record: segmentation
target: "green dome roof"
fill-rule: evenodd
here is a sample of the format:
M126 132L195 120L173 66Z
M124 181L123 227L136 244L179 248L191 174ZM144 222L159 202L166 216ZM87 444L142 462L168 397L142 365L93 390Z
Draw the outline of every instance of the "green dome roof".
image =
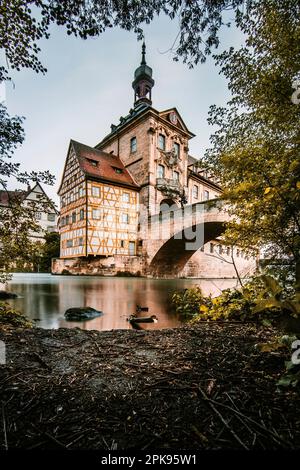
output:
M152 68L150 67L146 64L142 64L135 70L134 77L135 79L145 77L143 76L147 76L151 78L152 78Z

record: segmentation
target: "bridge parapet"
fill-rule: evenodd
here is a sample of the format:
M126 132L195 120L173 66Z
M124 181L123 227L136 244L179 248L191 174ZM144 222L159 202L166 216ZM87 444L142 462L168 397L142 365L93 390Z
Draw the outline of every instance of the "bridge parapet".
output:
M147 241L162 240L167 240L173 237L177 239L183 238L188 241L193 240L197 240L197 247L202 246L205 236L204 237L205 224L212 223L223 223L228 220L228 215L225 209L224 203L217 199L185 206L182 208L174 207L169 209L171 210L150 216L140 227L140 234L142 239Z
M167 221L171 218L178 219L182 219L193 214L197 214L212 212L216 211L225 210L225 206L224 202L219 199L212 199L210 200L204 201L192 204L179 208L175 204L174 207L171 206L169 211L161 212L157 214L152 215L148 217L148 223L155 223L160 222Z

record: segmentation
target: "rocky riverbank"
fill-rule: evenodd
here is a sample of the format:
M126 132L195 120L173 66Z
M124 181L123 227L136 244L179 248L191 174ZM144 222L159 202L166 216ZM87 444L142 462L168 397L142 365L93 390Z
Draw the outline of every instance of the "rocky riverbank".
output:
M149 449L153 448L194 449L267 449L300 447L299 393L295 391L278 390L277 381L283 372L285 356L280 352L262 353L253 346L257 343L270 340L276 332L272 329L236 323L222 324L202 324L158 331L119 330L103 332L74 329L45 330L38 328L0 330L0 339L6 343L7 365L0 365L0 393L2 405L0 448L52 449L56 448L79 449Z

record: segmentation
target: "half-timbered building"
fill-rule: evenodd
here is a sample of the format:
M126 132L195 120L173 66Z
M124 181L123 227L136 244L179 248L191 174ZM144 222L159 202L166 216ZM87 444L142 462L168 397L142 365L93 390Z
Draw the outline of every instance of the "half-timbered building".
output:
M44 237L46 232L57 232L58 228L57 226L59 213L55 206L53 201L49 198L41 184L37 181L32 187L28 186L26 190L18 190L12 191L4 190L0 190L0 209L8 209L17 203L24 207L31 208L34 213L35 222L39 229L38 231L30 231L30 240L44 243Z
M71 140L66 161L59 193L61 200L60 231L61 237L61 258L67 258L97 256L112 256L116 254L135 255L137 234L138 216L138 187L118 156L95 149Z

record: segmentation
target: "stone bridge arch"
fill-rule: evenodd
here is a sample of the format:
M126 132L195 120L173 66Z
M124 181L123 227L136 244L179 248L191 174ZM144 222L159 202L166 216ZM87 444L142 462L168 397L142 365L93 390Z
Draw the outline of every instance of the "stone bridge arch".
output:
M147 235L145 236L144 253L147 259L146 274L155 277L176 277L184 267L193 254L207 242L221 235L229 218L224 206L218 200L213 200L194 204L174 211L170 213L162 213L149 217Z

